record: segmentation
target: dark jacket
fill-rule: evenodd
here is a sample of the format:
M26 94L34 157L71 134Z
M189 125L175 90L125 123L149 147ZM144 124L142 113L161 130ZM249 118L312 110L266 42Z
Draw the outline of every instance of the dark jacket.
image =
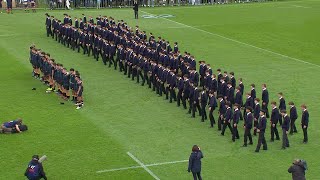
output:
M134 3L133 8L134 11L138 11L138 6L140 6L136 3Z
M309 120L309 114L307 110L305 110L304 112L303 110L301 122L302 126L305 126L303 125L308 126Z
M189 159L188 171L190 172L190 171L195 173L200 172L201 172L201 160L203 157L203 155L201 151L195 151L197 152L192 152Z
M306 180L305 175L305 169L302 163L300 162L298 163L294 163L288 170L289 173L292 173L292 180Z
M33 161L29 161L31 162L29 163L24 175L30 180L37 180L42 178L46 180L47 178L43 169L43 167L41 163L40 163L36 160L31 160Z

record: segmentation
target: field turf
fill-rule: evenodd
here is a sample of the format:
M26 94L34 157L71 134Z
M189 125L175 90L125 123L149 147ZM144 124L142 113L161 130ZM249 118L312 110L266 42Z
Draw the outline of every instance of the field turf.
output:
M310 114L309 144L302 144L302 131L299 125L301 113L299 108L298 133L289 137L291 148L281 151L281 142L268 143L269 151L254 152L258 137L254 137L254 145L247 148L241 148L243 141L243 129L240 128L241 139L235 143L231 143L231 137L228 131L223 138L216 128L209 128L209 122L201 123L199 117L193 119L181 108L177 108L175 103L170 104L146 87L142 87L111 68L105 67L101 61L97 62L92 58L74 52L46 36L44 10L33 13L26 13L15 10L13 15L0 14L0 118L1 122L21 117L29 127L29 131L22 134L0 135L0 179L24 179L23 174L28 162L33 154L47 155L49 160L43 163L49 179L121 179L126 180L155 179L142 168L100 173L95 171L139 165L126 152L131 153L138 159L145 164L179 161L188 159L192 145L197 144L202 148L204 155L202 172L204 179L257 179L261 180L280 179L291 179L287 170L294 158L301 158L308 161L307 179L319 179L319 111L320 43L319 28L320 2L311 0L305 1L294 1L213 6L154 8L141 8L140 15L148 15L172 14L172 18L144 19L134 20L132 8L92 10L47 11L62 20L64 13L80 17L82 13L93 16L104 15L127 21L131 26L139 25L141 29L154 33L156 37L160 35L172 43L178 40L180 51L186 50L194 54L197 60L206 60L215 69L220 68L227 71L234 71L236 78L243 77L245 86L245 92L249 91L249 84L256 83L257 96L261 97L261 83L267 83L271 100L278 101L277 92L283 92L287 102L293 100L297 105L307 103ZM80 71L84 82L85 107L80 110L75 110L75 106L70 102L60 105L60 99L54 94L46 94L44 85L31 77L31 66L29 62L29 46L34 43L67 68L74 68ZM191 179L191 175L187 173L187 162L148 167L159 179ZM270 130L268 126L265 139L270 140ZM37 90L31 91L34 86Z

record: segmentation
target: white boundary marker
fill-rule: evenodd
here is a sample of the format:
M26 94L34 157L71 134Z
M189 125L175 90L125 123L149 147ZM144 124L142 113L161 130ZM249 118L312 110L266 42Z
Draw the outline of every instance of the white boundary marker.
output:
M127 152L128 157L129 156L140 165L138 166L134 166L119 168L96 171L96 173L102 173L118 171L133 169L143 168L144 169L152 176L153 176L154 179L159 180L161 179L158 177L148 168L146 167L158 166L170 164L182 163L190 161L188 160L182 160L178 161L164 162L160 163L146 164L146 165L142 163L142 162L129 152Z
M267 52L267 53L279 56L285 58L289 59L302 63L306 64L311 65L314 67L320 67L320 65L319 65L312 63L296 58L295 58L285 55L275 52L274 52L270 50L261 48L247 43L243 42L230 38L214 33L210 32L197 28L196 27L187 25L173 20L161 17L157 19L162 19L178 24L195 30L208 34L224 39L240 44L257 49L261 51ZM151 15L153 15L153 14L143 11L140 12Z
M144 168L154 179L159 180L161 179L155 175L150 169L145 166L142 162L129 152L126 153L135 161L143 168Z

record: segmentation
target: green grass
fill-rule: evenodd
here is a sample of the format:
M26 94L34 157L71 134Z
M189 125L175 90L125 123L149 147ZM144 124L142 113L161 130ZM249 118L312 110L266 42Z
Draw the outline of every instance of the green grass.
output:
M216 129L208 128L210 122L200 123L200 118L191 119L182 108L178 108L157 96L147 88L136 84L118 72L103 66L101 61L97 62L93 59L74 52L46 37L44 23L44 10L34 14L18 12L12 15L0 14L0 83L0 115L1 121L22 117L31 130L23 134L0 136L0 179L23 179L23 173L29 160L33 154L47 154L48 160L44 164L48 177L54 179L153 179L144 169L136 169L97 174L98 170L126 167L139 165L125 153L130 152L145 164L182 160L187 159L193 144L198 144L204 152L203 167L203 178L208 179L290 179L287 169L294 158L302 158L307 160L310 169L307 173L307 179L317 179L319 163L317 156L319 145L317 139L320 127L318 110L320 53L318 32L319 26L318 20L320 3L316 1L292 1L288 2L264 3L218 6L140 9L151 14L171 14L176 17L168 19L145 19L133 20L132 9L107 9L99 11L93 10L83 11L77 10L67 12L73 16L79 16L83 13L95 16L100 14L126 20L131 26L139 25L141 29L160 35L171 42L178 41L181 50L187 50L196 56L197 60L203 59L213 65L213 69L219 68L235 72L237 78L243 77L247 92L249 84L253 83L257 85L257 97L261 96L260 85L267 82L271 100L277 100L276 92L283 91L287 101L291 100L298 104L307 103L310 114L309 144L303 145L301 129L297 135L288 137L292 147L282 152L280 142L268 143L269 150L258 154L253 153L258 138L254 138L254 147L241 148L244 130L240 129L241 140L231 144L231 138L227 131L226 137L221 137ZM28 60L28 46L34 43L68 68L73 67L81 72L85 87L85 107L78 112L70 102L60 106L60 100L55 94L44 94L46 87L31 77L31 67ZM160 179L190 179L191 175L186 172L187 163L149 167ZM314 64L304 63L219 37L219 35ZM64 11L50 11L49 13L62 19ZM269 139L269 127L265 137ZM36 87L37 91L31 91L32 87Z

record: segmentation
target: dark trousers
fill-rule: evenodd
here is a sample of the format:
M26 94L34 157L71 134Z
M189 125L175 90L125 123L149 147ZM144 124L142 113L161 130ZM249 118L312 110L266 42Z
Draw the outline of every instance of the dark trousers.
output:
M232 140L233 141L235 141L236 137L238 140L240 138L239 135L237 127L238 126L234 127L233 125L232 133L233 131Z
M219 114L218 123L218 129L220 132L223 121L223 118L221 118L221 114Z
M180 106L180 103L182 99L182 91L184 90L180 89L178 90L177 99L177 106Z
M202 178L200 172L192 172L194 180L202 180Z
M47 27L46 30L47 28L47 37L48 37L50 36L48 35L53 36L52 32L51 27Z
M135 18L136 19L138 19L138 11L135 10L134 12Z
M276 135L276 139L279 140L280 138L279 139L279 134L277 129L277 125L276 124L273 128L272 124L270 130L271 128L271 138L272 142L274 139L274 135Z
M189 97L189 108L188 113L191 113L191 111L193 108L193 103L194 105L193 99Z
M224 135L226 128L227 126L229 128L232 135L233 135L233 131L230 123L231 122L225 121L223 125L223 126L221 134Z
M270 118L269 117L268 104L263 105L262 103L261 109L266 111L266 118Z
M194 102L194 103L192 107L192 117L195 117L195 114L197 108L200 116L201 116L201 110L200 106L199 101L198 101Z
M256 132L257 134L256 130L257 132L258 120L254 120L254 131L253 136L254 134L256 137Z
M190 93L184 93L183 97L182 98L182 103L184 108L187 109L186 102L188 98L189 94Z
M149 83L148 73L149 72L145 71L143 73L142 85L143 87L146 81L148 85Z
M211 107L211 111L210 109L209 114L210 124L212 128L216 122L215 121L213 114L214 108Z
M206 106L208 104L204 103L201 103L201 114L202 120L203 122L206 118L207 120Z
M291 119L290 124L290 134L293 134L295 132L296 134L297 131L295 123L296 119Z
M258 145L257 143L256 151L259 151L262 143L263 145L263 149L266 150L267 150L267 145L265 137L264 133L265 135L265 132L261 132L260 130L259 134Z
M247 145L247 141L249 137L250 144L254 143L252 141L251 129L247 128L245 128L244 137L244 145Z
M289 146L289 142L287 134L285 129L283 129L282 138L282 148L290 147Z
M123 60L119 60L118 63L119 61L119 70L120 72L124 71L124 69Z
M143 76L140 68L139 70L138 68L137 73L137 83L141 82L140 81L140 76L143 81Z
M172 87L170 87L170 104L172 102L172 98L175 102L177 100L176 96L176 92L174 88Z
M304 137L303 143L304 142L308 142L308 138L307 129L309 127L303 128L302 126Z

